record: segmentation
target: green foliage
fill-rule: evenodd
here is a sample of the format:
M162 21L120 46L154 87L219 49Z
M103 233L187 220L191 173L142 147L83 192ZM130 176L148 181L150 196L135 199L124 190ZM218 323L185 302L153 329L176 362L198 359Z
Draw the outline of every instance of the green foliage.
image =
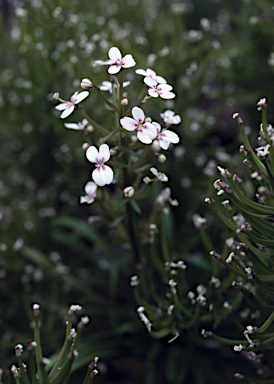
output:
M1 118L0 185L0 279L1 301L0 315L1 343L0 356L1 366L10 367L14 360L12 350L16 344L30 338L31 305L35 302L41 303L45 312L42 339L46 356L59 348L63 336L61 324L67 306L72 302L80 302L92 320L92 331L87 333L75 365L77 369L87 365L91 354L100 356L109 370L108 374L101 373L97 382L166 382L183 383L222 382L242 365L246 374L252 368L233 351L200 336L201 329L215 326L214 333L233 339L241 339L244 321L235 315L244 310L250 299L230 286L235 277L235 270L227 271L219 261L210 259L192 222L193 213L206 213L213 245L202 231L207 250L222 250L224 241L236 228L226 211L222 217L228 225L224 230L215 214L207 213L202 200L211 193L207 176L218 163L224 164L226 158L238 172L239 157L234 153L239 141L238 129L231 120L232 113L240 109L246 124L255 127L259 120L253 109L254 101L266 94L270 101L274 99L271 83L273 75L273 42L272 3L267 0L169 2L132 0L125 2L104 0L90 4L84 0L48 2L33 0L22 2L19 9L9 2L3 2L1 44L3 52L0 65L0 114ZM96 207L80 206L78 202L90 168L83 157L83 137L65 129L52 102L52 96L57 90L66 99L79 87L81 78L88 77L99 84L106 79L106 71L92 65L96 59L105 59L110 46L117 46L124 52L133 54L139 68L153 68L173 85L178 98L161 105L173 109L182 116L182 124L176 129L182 140L163 167L171 181L172 194L181 204L169 215L159 214L156 219L162 230L151 250L146 243L141 282L134 290L129 287L130 276L138 273L126 237L122 239L123 214L113 217L106 224L96 221L99 213ZM265 250L258 249L257 242L271 248L273 243L269 215L272 208L271 194L262 214L263 206L253 202L250 186L245 188L246 195L240 189L235 202L255 227L259 227L248 244L253 263L260 271L255 279L267 291L272 279ZM88 103L88 110L93 120L110 127L114 115L104 108L99 95L92 91ZM150 339L136 314L136 299L154 325L155 336L169 335L160 340ZM218 308L208 315L208 306L193 304L187 296L190 290L198 297L198 286ZM159 105L156 101L146 105L146 113L155 119L159 119ZM175 268L165 266L166 261L176 263L182 259L187 266L187 270L177 267L177 275L171 275ZM140 224L140 201L130 203L134 218ZM257 325L261 326L271 312L258 303L262 313ZM255 171L257 166L270 178L272 173L257 162L256 155L251 158ZM219 273L222 287L217 289L208 282ZM139 92L140 82L135 81L131 94L132 100ZM170 291L170 278L177 282L175 296ZM152 205L152 199L141 206L145 214ZM167 310L175 304L174 316L166 316ZM261 298L269 304L272 290ZM232 303L233 310L222 307L225 301ZM167 343L177 332L181 334L174 342ZM94 142L101 137L95 128ZM112 202L121 212L125 207ZM72 383L78 380L78 373L74 373ZM269 118L273 120L273 112L269 107ZM69 121L76 121L76 111ZM218 360L218 368L212 364Z

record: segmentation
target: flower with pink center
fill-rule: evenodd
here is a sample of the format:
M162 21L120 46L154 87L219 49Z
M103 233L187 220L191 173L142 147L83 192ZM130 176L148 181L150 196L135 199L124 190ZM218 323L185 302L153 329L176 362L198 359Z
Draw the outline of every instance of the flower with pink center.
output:
M159 115L161 116L161 117L166 124L167 125L179 124L181 121L181 117L179 115L175 115L175 112L171 110L167 110Z
M88 182L87 182L84 188L86 195L80 197L80 204L81 204L85 203L90 204L94 202L96 196L97 184L91 181L90 181Z
M109 59L110 60L103 61L99 61L98 64L105 65L109 65L108 72L110 74L115 74L119 72L122 68L128 68L132 67L136 65L136 63L131 54L127 54L126 56L122 57L122 55L120 51L117 47L111 47L108 53Z
M76 130L84 131L88 126L88 121L85 119L84 118L81 122L77 123L65 123L64 126L69 129Z
M114 89L117 89L117 85L116 84L109 81L103 81L101 85L99 87L101 91L107 91L111 93L112 93L113 89L113 85L114 85ZM130 81L125 81L127 82L123 82L123 88L128 86L130 85Z
M137 69L135 72L138 74L143 75L145 77L144 80L144 82L146 78L149 78L156 81L156 82L160 84L167 83L167 81L162 77L157 75L156 72L150 69L142 70L144 69Z
M145 144L150 144L156 138L157 134L157 130L153 124L145 121L145 116L144 112L141 108L137 107L133 107L132 112L132 114L133 118L129 117L125 117L120 119L120 123L123 128L129 131L133 131L136 130L137 132L137 136L140 141Z
M157 139L155 140L162 149L167 150L170 144L170 143L175 144L177 144L179 141L180 140L178 135L174 132L167 129L161 130L161 126L159 123L153 122L153 124L155 127L157 131Z
M163 84L158 84L157 81L151 78L146 77L144 80L145 84L149 86L150 88L148 91L149 96L156 98L160 96L161 98L166 99L173 99L176 95L172 92L170 91L174 88L170 85L165 83Z
M97 186L103 186L109 184L113 181L113 170L108 166L104 164L109 160L110 156L110 152L108 144L102 144L99 148L99 152L95 146L92 146L87 149L86 154L87 160L95 164L96 168L92 173L92 178Z
M72 113L79 103L85 99L87 96L88 98L89 92L87 91L86 91L79 92L75 92L71 97L69 101L63 101L62 99L63 102L55 107L58 110L63 111L60 117L63 119L67 117Z

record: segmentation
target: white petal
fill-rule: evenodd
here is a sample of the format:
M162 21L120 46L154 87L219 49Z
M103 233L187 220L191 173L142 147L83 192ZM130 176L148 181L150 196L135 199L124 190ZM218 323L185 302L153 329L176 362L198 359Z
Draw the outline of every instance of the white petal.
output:
M92 146L88 148L86 152L86 156L88 160L89 161L93 163L97 163L99 159L99 153L96 147L94 146Z
M156 122L152 122L152 123L156 129L158 134L159 133L161 132L161 125L160 124Z
M150 87L155 87L157 85L157 81L156 80L149 77L145 77L144 80L145 84L149 86Z
M56 109L61 111L67 109L70 104L69 102L64 102L54 107L56 108Z
M122 67L124 68L128 68L132 67L136 65L136 63L131 54L127 54L122 60Z
M164 91L165 92L160 92L160 97L164 99L171 99L175 98L176 95L172 92L168 92Z
M71 106L63 111L60 117L61 118L63 119L69 116L74 110L75 106L72 104Z
M143 123L143 122L145 119L145 115L142 109L138 107L133 107L132 110L132 115L135 120L139 123Z
M138 125L136 121L132 118L128 117L123 117L125 118L120 119L120 123L123 128L129 131L134 131Z
M121 68L121 65L111 65L108 69L108 73L111 74L115 74L119 72Z
M110 49L108 53L109 58L115 62L122 59L122 56L120 51L117 47L114 47L110 48Z
M167 130L165 130L161 132L161 139L163 136L164 140L166 140L170 142L175 144L179 142L179 136L174 132Z
M159 172L158 171L156 168L152 167L151 166L150 171L156 176L157 176Z
M144 75L142 76L147 76L147 72L145 70L141 69L138 69L134 72L137 74Z
M168 84L159 84L157 88L158 90L162 92L170 91L174 88L170 85Z
M105 162L109 160L110 156L109 146L106 144L102 144L99 148L99 152L100 160L103 162Z
M86 184L84 189L86 194L88 195L92 195L95 194L96 190L97 190L97 186L94 182L90 181L88 182L86 183L88 184Z
M167 83L166 79L165 79L162 77L157 75L155 78L158 83L161 84Z
M77 130L81 130L80 126L78 125L80 124L74 123L65 123L64 126L69 129Z
M77 95L75 96L74 100L74 104L77 104L84 100L85 98L89 96L89 92L87 91L83 91L81 92Z
M99 186L103 186L112 182L113 178L113 172L111 168L109 166L103 165L104 166L97 167L92 173L92 177L95 183Z
M149 123L145 123L147 124L144 124L142 129L138 130L137 135L138 139L145 144L150 144L155 139L157 135L157 131L153 124Z
M159 95L157 91L155 90L157 89L152 88L151 87L148 91L149 96L156 98L160 96Z

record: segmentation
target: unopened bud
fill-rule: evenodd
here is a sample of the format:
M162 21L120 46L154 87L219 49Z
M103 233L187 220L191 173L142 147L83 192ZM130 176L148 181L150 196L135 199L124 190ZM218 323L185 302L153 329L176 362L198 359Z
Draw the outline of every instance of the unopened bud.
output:
M125 187L123 191L125 197L132 197L134 195L135 191L133 186L127 186L129 187Z
M89 79L88 78L84 78L83 80L82 78L81 84L81 88L86 89L91 89L95 87L94 83Z
M121 104L121 105L126 106L128 105L128 98L124 97L123 99L122 97Z

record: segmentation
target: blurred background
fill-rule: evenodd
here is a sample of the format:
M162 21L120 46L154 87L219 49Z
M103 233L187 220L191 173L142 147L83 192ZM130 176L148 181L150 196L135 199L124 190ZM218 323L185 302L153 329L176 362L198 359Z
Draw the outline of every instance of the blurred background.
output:
M182 123L174 128L182 140L165 164L174 196L180 201L180 206L173 210L172 227L175 253L190 265L189 286L194 286L210 277L210 265L191 217L196 213L206 214L211 223L211 234L215 244L222 240L219 222L203 203L214 178L216 163L235 162L240 141L237 125L232 119L233 112L240 112L247 126L257 127L261 116L256 110L256 102L262 97L267 97L269 104L269 120L273 119L274 90L272 85L274 66L274 43L273 2L269 0L207 0L170 1L152 0L102 0L95 2L80 0L57 0L44 2L40 0L1 0L0 123L0 366L8 368L14 362L13 349L18 342L23 344L32 337L32 303L40 303L42 310L42 341L47 357L57 350L63 340L65 317L69 304L79 303L91 320L86 330L71 383L79 382L85 373L85 367L95 355L100 357L98 383L145 383L232 383L232 373L246 364L228 348L222 350L202 340L198 330L187 331L175 343L167 344L168 338L152 339L136 314L137 305L129 282L134 270L131 254L119 244L106 228L87 224L87 218L94 213L93 206L79 206L79 197L87 180L90 168L83 155L81 134L65 129L51 96L57 91L64 100L80 89L80 80L86 76L98 84L107 79L106 70L92 65L95 59L106 60L108 49L117 45L123 54L131 53L137 62L136 68L152 68L174 86L177 97L169 102L162 101L160 110L156 103L150 103L151 115L170 107L182 117ZM86 105L95 120L107 124L109 118L95 96L91 95ZM258 130L249 132L256 139Z

